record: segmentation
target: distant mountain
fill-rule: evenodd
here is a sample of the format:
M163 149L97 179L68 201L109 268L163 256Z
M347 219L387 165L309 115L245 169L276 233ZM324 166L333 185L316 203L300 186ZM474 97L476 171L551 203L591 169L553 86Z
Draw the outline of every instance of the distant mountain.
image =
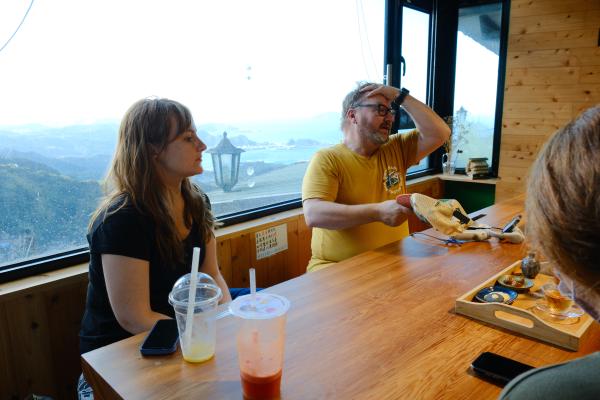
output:
M50 250L57 251L86 245L86 228L91 214L96 207L101 194L100 186L95 181L78 181L62 175L44 165L29 160L2 158L0 162L0 250L0 263L42 254Z
M222 131L227 133L227 137L231 142L234 146L238 147L255 146L261 143L251 140L245 135L241 135L231 136L230 131L234 131L236 132L239 130L233 129L229 131ZM209 134L206 130L202 129L198 129L197 133L200 139L206 144L208 148L216 147L223 137L223 133L217 135Z
M27 159L49 167L61 174L83 180L99 180L104 176L116 145L118 130L118 122L104 122L90 125L77 125L62 127L48 127L34 124L20 126L0 127L0 157ZM235 124L220 124L214 123L197 125L199 136L209 148L215 147L222 138L223 132L227 132L228 138L235 146L246 149L251 148L277 146L292 146L301 147L326 145L339 143L342 137L339 128L339 115L335 113L326 113L311 118L292 120L257 121ZM263 159L268 163L278 162L270 159ZM270 157L270 153L265 152L265 157Z
M99 180L104 177L112 157L104 154L101 155L66 157L55 158L47 157L35 152L30 151L26 152L5 149L4 151L0 151L0 164L3 159L9 158L21 160L21 164L25 160L49 167L56 172L71 177L82 180Z
M0 127L0 154L8 149L23 152L29 152L34 151L43 156L52 158L71 157L88 157L96 155L112 155L116 145L119 124L106 122L92 125L77 125L62 127L48 127L37 125L30 125L6 127ZM338 143L342 138L339 126L339 115L335 113L324 113L311 118L291 120L255 121L236 124L198 124L198 135L210 147L216 146L221 139L224 131L228 133L228 137L235 146L249 146L275 144L284 144L292 140L298 140L302 139L315 140L323 144L329 144Z
M57 128L35 125L0 127L0 265L4 262L13 262L23 257L34 257L49 251L54 252L84 245L87 223L101 196L101 189L98 181L104 176L116 145L119 124L113 121L89 125L77 125ZM247 149L241 160L238 190L275 190L266 177L288 168L295 168L302 172L304 167L293 166L296 161L307 161L316 148L341 141L338 113L327 113L306 119L252 122L235 124L201 124L197 126L199 136L209 148L216 146L226 131L233 145ZM207 192L220 193L214 181L214 172L208 171L194 178Z
M34 151L43 156L52 158L69 157L88 157L100 154L111 155L115 148L118 128L118 124L105 123L92 125L77 125L58 128L52 127L42 127L34 125L29 125L22 127L12 127L10 131L6 129L0 130L0 154L8 149L24 152Z
M259 143L285 144L291 140L305 139L316 140L321 144L335 144L340 142L342 138L341 131L339 125L340 118L339 113L324 113L310 118L289 120L254 121L241 123L236 126L229 124L199 124L198 129L214 136L221 137L223 132L227 132L230 139L235 144L233 138L234 137L243 135Z
M287 143L288 146L317 146L321 143L319 141L312 139L301 139L293 140L295 139L290 139Z

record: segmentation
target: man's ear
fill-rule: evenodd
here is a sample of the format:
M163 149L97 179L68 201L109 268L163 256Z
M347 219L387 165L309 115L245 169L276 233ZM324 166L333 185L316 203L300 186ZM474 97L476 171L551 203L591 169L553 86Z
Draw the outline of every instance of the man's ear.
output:
M347 113L347 117L350 122L350 123L355 124L357 123L356 118L356 110L354 109L349 109Z

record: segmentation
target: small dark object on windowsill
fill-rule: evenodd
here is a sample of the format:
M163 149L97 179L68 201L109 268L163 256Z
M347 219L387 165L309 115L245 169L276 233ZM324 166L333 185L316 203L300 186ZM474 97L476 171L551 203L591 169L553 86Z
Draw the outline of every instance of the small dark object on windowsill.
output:
M26 400L53 400L53 398L48 396L42 395L31 394L24 399Z
M494 178L488 173L480 173L476 174L468 175L469 176L474 180L479 179L489 179Z

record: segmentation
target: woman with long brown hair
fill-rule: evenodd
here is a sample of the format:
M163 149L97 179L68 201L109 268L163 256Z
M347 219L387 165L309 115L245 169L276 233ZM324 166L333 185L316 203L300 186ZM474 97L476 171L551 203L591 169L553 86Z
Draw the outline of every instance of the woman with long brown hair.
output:
M108 194L92 217L87 236L90 248L89 281L85 312L80 333L80 351L83 353L151 329L157 320L175 316L172 308L168 303L168 295L175 281L190 271L192 247L201 247L199 269L213 277L223 292L222 303L232 300L228 288L218 269L216 254L216 243L213 229L215 223L207 196L188 178L203 172L201 161L206 145L198 138L190 110L174 100L155 98L140 100L130 107L121 122L116 151L107 178Z
M527 235L533 247L539 250L554 265L562 284L572 288L574 299L590 316L600 321L600 104L587 110L552 136L543 148L533 166L529 179L526 204L527 224ZM600 399L600 351L566 363L532 370L512 380L501 394L501 399Z

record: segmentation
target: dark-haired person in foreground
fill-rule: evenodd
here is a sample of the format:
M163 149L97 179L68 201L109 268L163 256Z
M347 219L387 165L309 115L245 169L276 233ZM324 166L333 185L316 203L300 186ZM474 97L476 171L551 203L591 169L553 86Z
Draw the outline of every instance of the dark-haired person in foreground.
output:
M362 83L345 97L342 107L342 119L343 143L318 151L311 160L303 180L302 195L304 214L307 225L312 228L312 256L307 268L308 272L320 269L355 255L404 238L409 234L407 218L412 211L396 202L396 196L406 193L406 170L439 147L449 138L450 130L443 120L430 108L410 95L407 90L374 83ZM395 111L392 103L403 108L412 117L417 129L405 134L392 134Z
M107 178L109 192L91 219L88 236L90 251L89 282L85 309L80 334L80 352L84 353L151 329L158 319L174 318L174 310L168 302L168 295L177 279L190 271L193 246L201 248L199 270L210 275L221 288L223 295L222 302L230 301L231 297L226 283L221 275L217 264L214 222L207 196L188 177L202 173L201 158L206 146L198 137L190 111L177 101L156 98L139 100L127 111L120 125L116 151ZM92 399L93 395L82 374L78 387L79 399Z
M534 247L540 250L555 267L563 282L573 287L574 301L595 319L600 321L600 104L589 109L554 134L541 151L532 168L528 183L526 207L528 237ZM499 398L512 400L527 399L572 399L583 400L600 399L600 351L569 362L532 370L517 377L504 388Z

